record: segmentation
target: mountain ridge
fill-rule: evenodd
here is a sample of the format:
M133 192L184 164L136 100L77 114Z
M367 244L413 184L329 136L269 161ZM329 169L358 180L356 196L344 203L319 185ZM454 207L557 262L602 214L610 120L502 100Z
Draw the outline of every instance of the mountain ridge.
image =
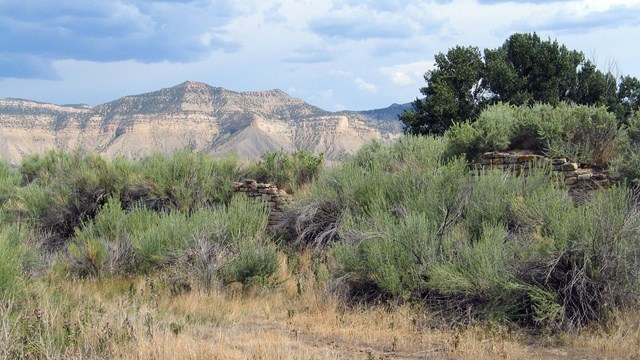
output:
M386 141L398 138L402 127L396 116L404 104L376 110L330 112L291 96L280 89L238 92L193 81L186 81L175 86L136 95L129 95L95 106L82 104L60 105L15 98L0 98L0 156L15 164L26 155L56 148L96 151L110 157L119 155L131 158L139 158L155 152L171 152L184 147L217 155L234 150L244 159L253 160L265 152L280 149L287 151L306 149L317 152L324 152L327 160L336 160L360 147L363 143L375 139Z

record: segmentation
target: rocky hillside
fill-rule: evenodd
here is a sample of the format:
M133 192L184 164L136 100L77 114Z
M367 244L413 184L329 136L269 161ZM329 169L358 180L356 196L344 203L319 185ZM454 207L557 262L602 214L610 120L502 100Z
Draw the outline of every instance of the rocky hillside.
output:
M0 99L0 156L16 164L25 155L56 148L96 151L111 157L121 155L130 158L138 158L153 152L170 152L184 147L217 155L233 151L245 159L255 159L267 151L308 149L317 152L324 152L327 159L334 160L357 149L364 143L373 139L389 140L398 137L402 127L396 116L407 106L395 104L385 109L357 112L352 111L330 112L308 104L279 90L248 92L236 92L196 82L186 82L176 86L145 94L124 97L111 102L93 107L85 105L56 105L18 99Z

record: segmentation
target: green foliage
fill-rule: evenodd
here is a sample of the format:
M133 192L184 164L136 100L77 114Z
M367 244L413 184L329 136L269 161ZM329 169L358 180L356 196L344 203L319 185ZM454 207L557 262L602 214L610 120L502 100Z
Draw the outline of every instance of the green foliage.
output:
M612 173L626 181L631 185L637 185L640 180L640 111L639 111L629 118L627 125L623 126L617 139L616 144L617 152L612 160L610 168Z
M236 157L230 156L221 159L217 159L203 154L194 153L188 150L180 150L169 156L157 154L141 160L137 167L141 183L133 184L124 195L124 201L128 207L137 201L154 210L177 210L185 212L195 211L200 207L229 202L233 193L233 180L239 176L239 165Z
M449 157L464 155L471 160L477 159L483 152L498 150L525 149L540 151L553 158L565 157L574 161L605 166L611 161L618 148L618 131L615 117L604 108L562 103L557 106L541 105L516 107L506 104L498 104L487 107L481 114L475 123L455 124L445 135L447 139L447 153Z
M225 283L239 282L244 285L259 284L264 284L278 269L278 259L276 250L271 246L258 241L244 244L240 249L234 259L227 263L222 270Z
M563 102L605 107L616 116L618 123L625 123L632 114L640 108L640 81L634 77L628 76L621 77L618 84L615 76L610 72L605 73L597 69L591 61L585 60L584 54L549 39L544 41L535 33L514 33L497 49L484 49L484 59L477 48L456 46L446 54L440 53L435 57L435 69L424 74L427 85L419 90L425 98L415 100L412 111L407 111L399 117L406 126L406 131L415 134L442 134L455 123L474 122L486 105L502 102L518 106L523 105L548 104L555 106Z
M527 177L497 170L480 172L471 177L463 160L443 160L443 139L405 137L393 145L372 143L336 167L324 171L310 189L311 199L289 213L298 218L299 226L293 230L305 244L313 244L315 249L329 247L331 256L330 268L334 277L346 280L351 295L359 299L420 300L444 308L449 315L468 316L515 321L543 326L580 326L590 321L606 319L608 311L630 305L638 295L640 277L638 257L640 246L634 233L640 217L634 205L636 197L627 190L618 188L598 193L590 202L575 204L567 193L563 183L548 166L542 163L532 166ZM508 139L517 139L518 129L527 128L538 115L550 111L551 107L530 108L501 105L491 116L498 117L504 113L515 114L509 129L516 129ZM582 106L578 115L601 110ZM497 135L481 141L494 141L501 138ZM324 208L320 217L312 209ZM564 111L577 111L567 106Z
M287 153L283 151L265 153L259 161L251 165L247 172L247 176L261 182L268 182L275 183L278 188L290 192L295 192L302 185L310 182L316 178L323 166L323 154L316 155L307 150L301 150L291 153Z
M267 206L263 203L243 196L234 198L229 204L214 208L202 208L190 214L186 214L178 211L158 212L139 206L131 210L124 210L118 198L110 198L100 209L93 222L84 223L76 232L67 248L68 255L62 260L66 263L66 271L76 276L89 277L108 275L125 275L138 272L148 272L178 261L187 254L194 254L204 248L214 251L214 247L238 249L248 242L252 242L264 233L268 215Z
M545 112L541 112L539 134L540 140L548 145L545 151L550 157L566 157L575 161L603 166L607 165L616 151L615 144L618 133L616 120L613 114L607 112L605 108L601 107L573 106L562 104L550 112L550 118L545 119Z
M485 50L486 71L483 85L492 91L494 101L502 101L517 105L532 105L539 102L556 105L562 101L573 100L573 92L576 86L576 69L584 60L584 55L580 52L568 49L556 41L542 41L536 33L530 34L517 33L510 36L501 47L493 50Z
M24 268L28 251L26 247L28 234L26 229L16 225L0 226L0 260L0 291L0 304L4 304L8 301L15 298L20 297L23 293L26 280L23 273Z
M20 184L21 180L18 172L11 169L8 163L0 159L0 207L6 201Z
M458 46L449 50L446 55L441 52L435 56L435 69L427 72L424 77L428 85L419 90L427 98L423 99L417 99L413 104L414 112L407 111L399 117L405 123L407 132L413 134L442 134L455 122L460 122L470 119L475 119L479 113L483 102L484 90L478 85L484 70L484 66L479 49L474 47L462 47Z

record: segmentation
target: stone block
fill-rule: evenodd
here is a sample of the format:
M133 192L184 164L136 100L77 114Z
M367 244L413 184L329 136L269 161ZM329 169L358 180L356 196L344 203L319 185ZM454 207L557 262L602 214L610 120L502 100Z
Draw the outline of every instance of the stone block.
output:
M494 153L492 152L487 152L482 155L483 160L484 159L489 159L489 160L494 158Z
M556 159L551 159L551 164L554 165L560 165L560 166L567 162L567 159L565 158L558 158Z
M593 173L591 178L594 180L604 180L608 179L608 176L606 174L602 173Z
M588 174L578 174L577 178L579 182L580 181L586 181L590 179L591 179L591 173L586 173Z
M518 162L518 157L514 155L509 155L511 156L506 157L506 163L510 164L514 164Z
M491 163L493 165L501 165L505 163L505 158L494 158Z
M576 163L567 162L562 165L562 170L565 171L574 171L578 169L578 164Z
M540 157L537 155L528 154L526 155L519 155L518 158L518 163L522 163L534 161Z
M575 185L578 181L577 177L568 177L566 178L565 179L565 184L568 185Z

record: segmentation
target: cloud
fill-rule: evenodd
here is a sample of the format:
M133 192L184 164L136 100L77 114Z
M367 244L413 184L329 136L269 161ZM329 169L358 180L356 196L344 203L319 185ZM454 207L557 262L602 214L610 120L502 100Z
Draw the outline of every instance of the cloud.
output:
M332 60L333 58L326 49L311 47L307 47L298 49L284 57L282 61L286 63L315 63L328 62Z
M393 65L380 68L380 72L388 77L393 84L400 86L406 86L419 83L423 80L423 76L428 70L432 69L434 65L434 61L419 61L410 63Z
M184 62L200 58L213 50L236 51L240 44L225 39L223 27L235 14L229 1L216 1L215 6L199 1L172 1L156 2L139 0L135 1L80 1L62 0L53 2L29 0L6 0L0 2L0 41L4 57L3 64L25 62L33 65L4 71L0 75L27 78L52 77L51 63L57 60L68 59L103 61L137 60L143 62L171 61ZM34 63L34 56L39 59Z
M371 93L375 93L377 90L377 86L361 78L355 78L354 82L360 90Z
M402 39L411 37L413 33L413 28L406 18L399 13L380 12L363 6L350 7L346 6L339 9L335 9L323 16L313 19L309 25L310 30L322 36L355 40L378 39Z
M614 28L626 26L636 26L640 25L640 7L624 6L614 6L602 11L594 11L581 14L574 12L562 12L556 13L553 17L546 19L540 23L536 24L538 29L548 31L554 31L572 33L590 31L600 28Z

